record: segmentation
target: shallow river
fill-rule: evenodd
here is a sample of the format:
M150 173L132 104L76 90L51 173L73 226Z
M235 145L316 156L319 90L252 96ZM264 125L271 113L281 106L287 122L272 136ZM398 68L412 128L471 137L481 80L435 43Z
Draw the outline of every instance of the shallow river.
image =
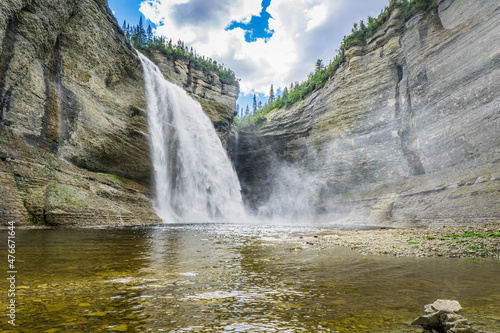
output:
M320 332L422 332L420 328L408 326L411 320L423 314L423 306L440 298L457 299L465 310L461 313L478 328L500 333L500 262L496 259L396 258L390 256L365 256L344 248L326 248L321 245L321 236L308 246L299 236L321 235L327 228L248 225L199 224L195 225L168 225L160 227L106 229L45 229L17 230L16 239L17 262L16 327L9 325L3 313L0 331L9 332ZM1 230L2 260L0 267L4 277L7 271L6 236ZM8 287L5 277L0 283L2 307L5 311Z

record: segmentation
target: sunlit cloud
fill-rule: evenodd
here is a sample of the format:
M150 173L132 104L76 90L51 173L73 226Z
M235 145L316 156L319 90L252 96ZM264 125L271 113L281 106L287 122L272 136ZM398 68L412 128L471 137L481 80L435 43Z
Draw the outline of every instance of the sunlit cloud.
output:
M324 22L327 18L328 13L327 8L324 4L320 5L316 5L310 9L306 10L306 16L309 20L307 24L306 31L309 31L323 24Z
M148 0L141 3L140 12L157 26L155 34L170 38L175 42L180 39L188 46L194 48L198 54L215 59L234 71L237 77L241 79L240 88L243 93L260 92L267 94L272 83L276 88L287 86L292 82L305 80L310 72L314 70L315 59L322 59L326 65L335 55L343 36L349 33L353 22L365 19L368 15L375 16L387 4L387 0L272 0L266 10L271 18L262 15L262 3L254 0ZM263 17L268 21L268 26L259 26L260 35L267 38L250 38L254 24L262 24Z

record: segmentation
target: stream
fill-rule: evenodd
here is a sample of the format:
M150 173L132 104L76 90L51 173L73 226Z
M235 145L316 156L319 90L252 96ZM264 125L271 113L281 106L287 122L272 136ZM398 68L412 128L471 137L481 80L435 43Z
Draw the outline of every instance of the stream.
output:
M331 227L240 224L170 224L159 226L92 229L18 229L16 236L17 279L16 284L16 326L8 325L5 316L0 325L1 332L323 332L421 332L421 328L409 326L412 320L423 314L423 306L441 298L458 300L464 309L461 314L479 329L500 332L500 264L494 259L423 258L361 255L351 249L322 246L321 235ZM306 244L300 236L316 236L314 243ZM0 283L0 290L8 290L7 281L4 277ZM0 297L3 309L7 298L5 291ZM7 234L2 230L0 237L3 245ZM3 257L7 258L6 249L2 247Z

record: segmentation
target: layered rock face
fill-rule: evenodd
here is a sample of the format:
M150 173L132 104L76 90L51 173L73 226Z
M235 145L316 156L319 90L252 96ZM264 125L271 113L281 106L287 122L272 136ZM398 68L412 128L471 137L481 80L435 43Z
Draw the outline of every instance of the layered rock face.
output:
M263 207L272 195L275 178L283 164L295 169L300 178L309 180L296 191L310 191L318 220L385 225L426 225L436 223L454 223L500 219L500 83L500 5L493 1L447 0L439 2L438 8L428 13L416 13L403 24L398 10L394 11L384 27L362 45L350 47L346 52L346 61L324 87L288 110L278 110L269 115L266 124L256 133L240 132L235 160L247 200L255 208Z
M0 35L2 39L0 105L0 119L2 126L23 134L28 143L45 149L82 168L121 175L145 183L149 182L150 163L148 158L147 119L144 114L145 104L142 70L134 51L125 41L105 1L82 1L60 0L47 3L35 1L8 2L2 5L3 14Z
M0 9L0 224L14 219L21 224L71 224L110 225L155 223L160 221L152 207L151 165L143 74L141 64L134 50L125 39L105 0L57 0L53 1L18 0L2 2ZM220 118L234 111L236 86L229 97L223 94L219 101L215 92L208 97L214 104L227 106ZM184 80L181 72L168 75L171 80ZM200 77L197 86L207 86ZM214 109L206 111L216 117Z
M0 222L14 220L22 224L138 224L158 221L150 202L151 191L147 186L150 181L150 163L142 70L135 53L122 35L105 1L90 1L59 0L50 2L32 1L8 1L0 6L0 36L2 43L0 66L0 117L1 157Z

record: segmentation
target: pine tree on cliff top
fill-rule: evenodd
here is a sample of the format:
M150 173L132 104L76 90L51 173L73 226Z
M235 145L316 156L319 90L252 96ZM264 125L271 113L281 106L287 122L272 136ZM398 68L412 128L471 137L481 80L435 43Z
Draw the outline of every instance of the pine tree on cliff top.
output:
M274 91L273 85L271 84L269 96L268 104L272 104L275 100Z

